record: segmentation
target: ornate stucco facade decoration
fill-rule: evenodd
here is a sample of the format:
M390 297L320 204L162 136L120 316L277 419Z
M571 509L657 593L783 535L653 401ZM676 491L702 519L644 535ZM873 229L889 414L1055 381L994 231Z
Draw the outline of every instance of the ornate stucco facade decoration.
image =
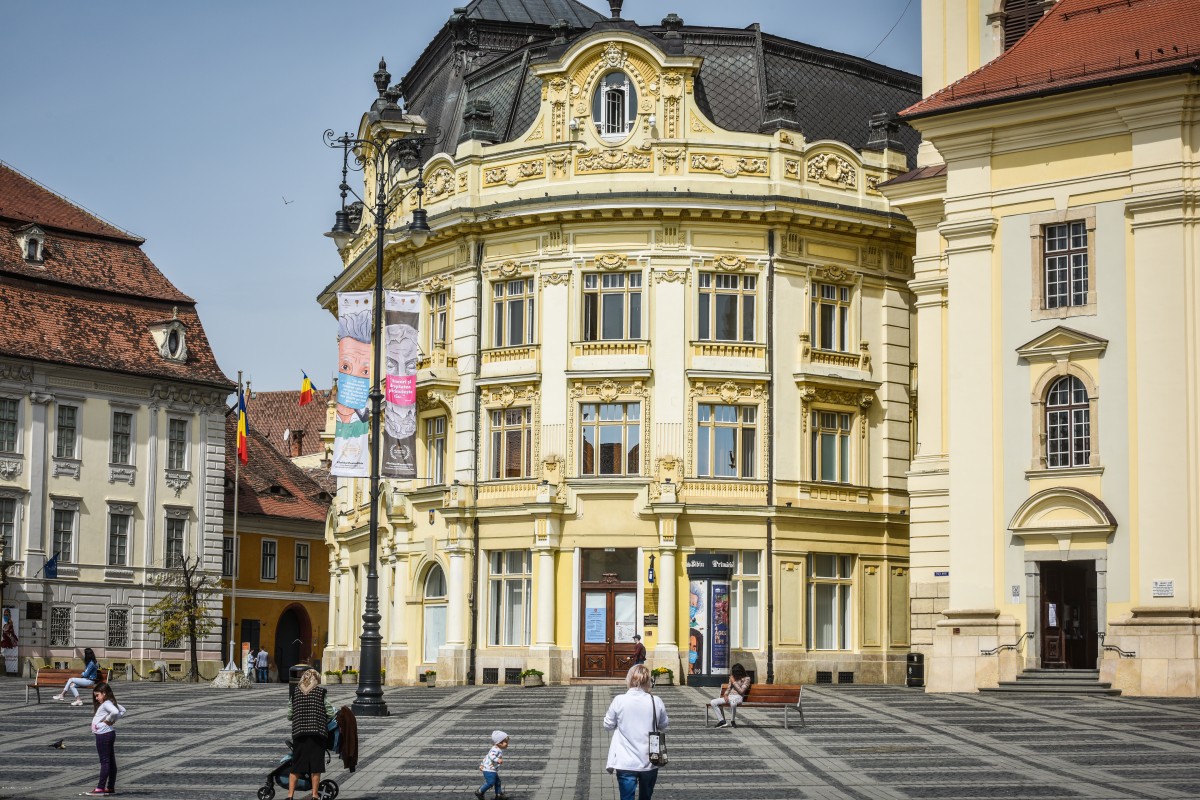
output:
M820 126L796 121L801 112L833 121L839 98L746 97L740 58L769 86L804 46L752 31L720 29L724 50L706 45L713 33L670 18L652 29L615 19L568 31L544 31L464 73L462 91L477 127L485 93L494 118L493 136L445 134L460 129L423 82L438 62L427 53L403 82L408 114L394 136L437 122L449 144L429 145L417 170L396 172L388 187L397 196L422 176L434 236L418 250L402 232L417 196L395 203L387 234L385 286L425 292L418 390L418 480L387 482L381 507L380 580L387 682L412 684L433 668L439 683L503 682L532 667L555 683L625 673L634 632L644 636L652 665L670 667L677 678L704 667L712 611L687 575L690 556L729 553L730 598L719 597L715 615L729 615L730 660L778 681L901 682L908 645L908 499L904 477L910 458L910 291L913 230L874 187L907 168L916 151L869 117L895 100L916 101L916 79L867 62L816 51L865 89L844 95L872 105L842 139L805 135ZM367 481L341 480L326 533L332 575L327 665L355 663L367 572ZM366 223L342 254L346 269L319 297L331 309L335 292L372 286L375 233ZM363 119L360 135L380 134L388 127L374 111ZM495 86L519 87L520 104Z
M928 97L902 114L931 143L938 158L880 188L917 228L912 290L916 298L917 451L908 480L912 501L912 624L914 649L926 654L929 691L973 691L1013 679L1021 669L1088 669L1129 695L1200 695L1200 546L1197 372L1196 207L1193 185L1196 86L1194 64L1200 33L1189 3L1173 2L1121 5L1075 0L1046 4L1046 16L1010 49L979 38L982 3L931 3L925 25L945 23L943 34L926 42L926 62L945 65L945 78L926 85Z

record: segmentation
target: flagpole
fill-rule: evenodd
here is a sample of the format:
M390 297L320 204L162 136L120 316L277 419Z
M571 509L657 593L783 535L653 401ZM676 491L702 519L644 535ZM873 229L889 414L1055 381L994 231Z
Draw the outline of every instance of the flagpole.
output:
M231 571L231 608L229 633L230 637L229 646L229 659L228 670L234 670L238 669L234 659L234 643L239 638L235 633L236 611L236 587L239 557L238 528L238 508L241 454L235 452L235 478L233 488L233 549ZM239 422L240 422L242 391L242 370L238 371L239 411ZM239 434L235 434L235 450L237 447Z

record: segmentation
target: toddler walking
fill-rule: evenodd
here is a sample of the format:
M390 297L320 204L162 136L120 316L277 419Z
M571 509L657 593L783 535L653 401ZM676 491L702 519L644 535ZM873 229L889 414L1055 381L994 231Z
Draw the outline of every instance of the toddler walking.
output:
M494 787L496 800L505 800L507 795L503 794L498 770L503 761L503 751L509 747L509 736L501 730L494 730L491 736L493 745L483 759L479 767L483 774L484 784L474 793L476 797L482 799L490 788Z
M92 796L106 796L115 794L115 783L117 772L117 765L115 755L115 733L114 726L119 719L125 715L126 709L118 703L110 686L106 683L101 683L93 688L94 708L94 716L90 727L95 736L100 763L100 775L96 788L86 794Z

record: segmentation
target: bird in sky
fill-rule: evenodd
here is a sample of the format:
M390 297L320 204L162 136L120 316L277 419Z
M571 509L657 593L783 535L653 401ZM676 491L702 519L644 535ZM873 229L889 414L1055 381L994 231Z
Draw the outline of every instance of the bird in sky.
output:
M282 198L285 205L293 203L295 201L290 201L286 199L286 197L281 195Z

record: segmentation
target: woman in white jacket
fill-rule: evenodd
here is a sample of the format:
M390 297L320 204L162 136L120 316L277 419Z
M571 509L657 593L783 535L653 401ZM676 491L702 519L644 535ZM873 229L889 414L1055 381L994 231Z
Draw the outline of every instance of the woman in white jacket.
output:
M651 800L658 769L649 762L649 735L656 719L658 730L665 730L669 723L663 700L646 692L651 682L651 671L643 664L635 664L627 673L628 692L613 699L603 721L603 728L613 732L606 769L616 775L620 793L620 800L636 800L646 800Z

